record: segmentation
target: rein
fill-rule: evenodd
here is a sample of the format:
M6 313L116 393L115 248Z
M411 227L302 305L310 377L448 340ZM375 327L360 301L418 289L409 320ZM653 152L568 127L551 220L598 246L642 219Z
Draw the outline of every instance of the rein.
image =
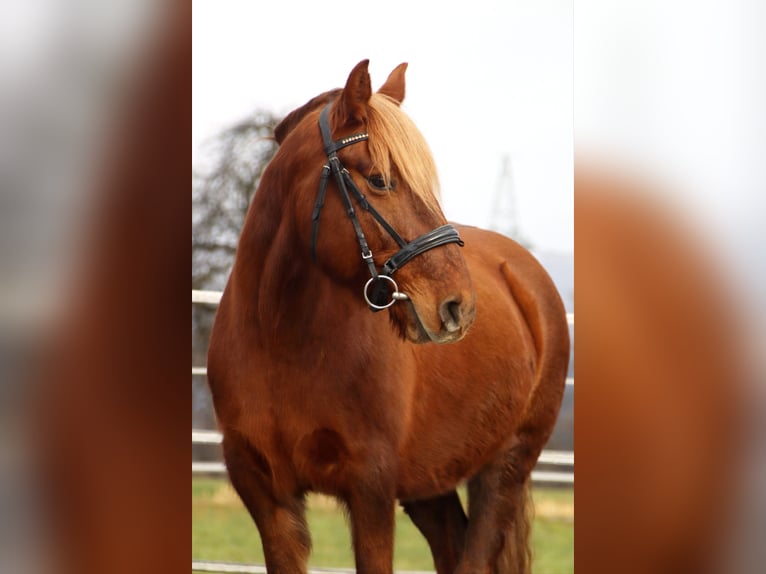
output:
M366 131L351 135L336 141L332 139L329 121L330 103L320 112L319 125L328 161L322 169L318 194L312 216L313 221L311 251L312 258L316 263L316 247L321 211L324 205L328 178L333 173L348 216L353 226L361 252L362 261L368 266L370 277L363 289L364 298L371 310L375 312L388 308L397 301L410 299L407 295L399 291L397 283L391 276L399 269L414 258L434 248L456 242L461 248L464 244L455 228L450 224L446 224L424 234L409 242L405 241L375 208L370 203L354 182L349 172L341 163L337 153L340 149L368 139ZM389 258L379 271L376 265L357 216L352 197L359 207L371 214L400 247L399 251ZM385 290L391 288L390 300L386 300Z

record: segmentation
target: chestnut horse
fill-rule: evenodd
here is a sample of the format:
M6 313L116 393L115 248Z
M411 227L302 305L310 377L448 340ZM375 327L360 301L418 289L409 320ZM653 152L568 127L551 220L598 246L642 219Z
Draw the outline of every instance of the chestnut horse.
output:
M311 542L305 519L305 495L312 490L337 497L348 510L358 573L392 573L395 503L397 499L430 544L438 574L528 572L529 566L527 503L530 473L555 424L564 388L569 354L568 328L563 305L549 276L526 250L508 238L480 229L446 224L436 196L438 185L434 163L424 139L399 106L405 95L405 63L396 68L376 94L371 89L367 60L354 67L344 88L324 93L288 115L274 131L280 147L263 174L243 227L233 270L219 306L209 348L208 377L222 434L224 455L230 479L260 531L269 573L305 573ZM471 504L467 517L455 489L466 480Z

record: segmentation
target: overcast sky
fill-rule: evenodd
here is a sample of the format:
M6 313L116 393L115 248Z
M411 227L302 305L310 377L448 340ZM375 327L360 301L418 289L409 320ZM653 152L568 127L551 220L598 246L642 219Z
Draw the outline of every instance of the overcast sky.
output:
M285 114L324 90L343 86L353 65L368 57L374 90L397 64L408 61L406 111L414 119L432 148L440 172L444 210L449 220L488 227L504 154L510 155L516 195L517 217L521 231L538 249L571 252L573 242L572 163L572 2L567 0L501 1L474 0L470 5L393 0L367 5L361 2L336 1L330 5L311 1L273 2L193 0L193 73L192 162L205 160L201 144L230 123L261 107Z

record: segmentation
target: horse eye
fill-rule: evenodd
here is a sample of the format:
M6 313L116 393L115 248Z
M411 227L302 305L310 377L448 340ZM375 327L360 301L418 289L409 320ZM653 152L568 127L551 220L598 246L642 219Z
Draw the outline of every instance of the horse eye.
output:
M372 175L367 178L368 183L373 189L381 191L393 189L394 185L393 180L388 186L385 180L381 175Z

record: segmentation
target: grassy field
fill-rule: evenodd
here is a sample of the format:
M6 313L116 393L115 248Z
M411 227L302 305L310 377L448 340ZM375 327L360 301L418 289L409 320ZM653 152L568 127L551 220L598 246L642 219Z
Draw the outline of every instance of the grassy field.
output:
M255 563L263 564L263 555L257 530L231 487L224 479L192 478L192 559ZM533 531L533 543L535 555L534 574L567 574L573 572L573 527L574 513L573 490L567 489L535 488L533 492L536 510ZM344 516L333 500L313 495L309 500L308 520L314 546L309 564L316 567L353 567L353 557L347 524ZM403 570L433 570L433 564L427 543L407 517L398 509L396 525L395 568Z

